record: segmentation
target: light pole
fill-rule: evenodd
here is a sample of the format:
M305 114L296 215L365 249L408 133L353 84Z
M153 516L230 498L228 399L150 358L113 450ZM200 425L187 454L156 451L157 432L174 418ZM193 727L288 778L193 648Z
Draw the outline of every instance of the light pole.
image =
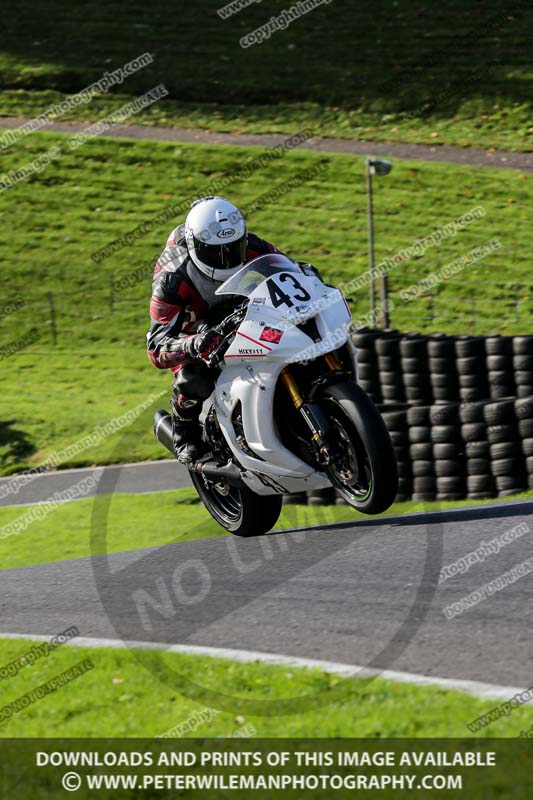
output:
M375 157L368 157L366 161L367 177L368 211L369 264L370 284L370 305L371 311L372 327L376 327L377 322L376 315L376 295L375 272L374 247L373 202L373 186L372 181L373 175L384 176L388 174L392 168L392 163L387 160L382 160ZM387 307L387 277L385 273L381 276L380 283L380 296L385 328L389 326L389 317Z

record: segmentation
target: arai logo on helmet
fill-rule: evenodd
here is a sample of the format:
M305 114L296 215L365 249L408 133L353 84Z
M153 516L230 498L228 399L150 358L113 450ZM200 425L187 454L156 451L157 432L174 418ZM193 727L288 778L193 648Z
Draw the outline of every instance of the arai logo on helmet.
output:
M236 231L232 228L221 229L217 234L217 238L228 238L235 235Z

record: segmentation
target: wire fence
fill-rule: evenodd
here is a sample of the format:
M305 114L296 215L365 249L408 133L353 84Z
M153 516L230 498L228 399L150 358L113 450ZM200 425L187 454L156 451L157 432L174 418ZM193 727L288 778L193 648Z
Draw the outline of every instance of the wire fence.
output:
M493 280L483 280L477 288L467 287L460 293L426 290L417 297L407 301L401 297L402 287L398 286L387 294L390 306L389 324L402 329L420 329L426 332L436 328L461 327L464 333L490 333L503 324L528 331L533 327L533 283L504 283ZM128 274L117 277L113 272L108 273L108 279L95 288L45 290L28 303L17 297L8 305L13 309L8 316L21 313L28 320L39 320L41 339L45 338L55 345L61 341L61 333L70 333L81 321L85 324L102 320L112 321L114 317L139 309L139 318L148 321L148 309L151 267L138 271L135 281L127 283ZM5 321L4 330L0 338L3 343L13 336L14 325L0 311L0 324ZM367 294L363 291L352 299L357 310L356 317L367 308ZM136 286L137 293L131 293Z
M483 292L486 282L478 290L468 289L461 295L441 294L428 290L415 299L408 302L402 299L398 291L389 293L388 297L391 307L388 320L391 325L406 320L411 320L423 323L425 328L432 328L453 323L463 323L467 333L477 333L488 332L485 326L497 323L531 328L533 321L533 285L515 284L507 286L494 282L495 293L492 297Z

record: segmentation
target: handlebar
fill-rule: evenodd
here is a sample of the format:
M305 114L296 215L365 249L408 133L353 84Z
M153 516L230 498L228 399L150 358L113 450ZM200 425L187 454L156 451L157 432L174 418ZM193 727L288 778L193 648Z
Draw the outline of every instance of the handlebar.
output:
M215 366L221 359L221 353L227 349L229 339L234 335L236 330L244 318L247 310L247 302L240 306L213 329L222 337L221 341L211 353L209 360L209 366Z
M244 317L247 309L247 304L243 304L224 319L219 325L214 327L214 330L218 333L223 336L227 335L228 332L232 332L240 323Z

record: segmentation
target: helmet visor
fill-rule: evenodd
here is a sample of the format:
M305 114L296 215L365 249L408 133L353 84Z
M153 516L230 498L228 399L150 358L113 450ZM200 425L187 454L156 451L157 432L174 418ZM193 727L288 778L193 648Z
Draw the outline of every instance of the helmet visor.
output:
M233 269L244 264L246 256L246 236L239 240L228 243L220 244L206 244L196 237L194 237L194 245L197 258L204 264L209 267L215 269Z

